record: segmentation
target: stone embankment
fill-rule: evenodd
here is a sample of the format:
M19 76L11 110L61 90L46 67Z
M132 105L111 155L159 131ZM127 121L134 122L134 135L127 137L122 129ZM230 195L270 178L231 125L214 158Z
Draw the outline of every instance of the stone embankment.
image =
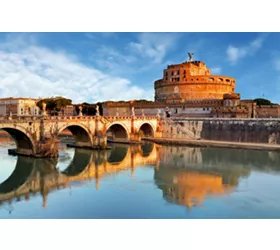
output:
M161 121L162 127L162 138L143 138L160 144L192 146L209 147L220 147L244 149L267 150L280 151L280 119L247 119L225 118L194 118L176 117L169 119L164 119Z
M143 140L148 141L150 141L158 144L169 145L185 146L194 147L207 147L226 148L245 149L258 150L275 151L279 151L280 153L280 145L271 144L263 143L249 143L235 142L225 141L203 140L184 139L172 138L143 138Z

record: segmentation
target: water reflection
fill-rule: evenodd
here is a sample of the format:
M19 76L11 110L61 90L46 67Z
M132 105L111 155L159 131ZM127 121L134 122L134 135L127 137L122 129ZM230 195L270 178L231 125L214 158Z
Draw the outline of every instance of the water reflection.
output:
M0 184L0 205L5 202L11 203L13 200L19 201L24 197L25 200L29 200L31 195L41 194L43 198L43 207L47 207L47 195L52 191L57 189L69 187L78 182L83 182L86 180L95 180L96 184L96 189L99 189L100 180L104 175L115 174L120 171L131 169L133 175L134 171L137 166L154 165L157 159L157 151L153 144L147 147L148 151L144 150L147 148L139 145L135 146L120 145L114 144L112 150L104 151L95 151L78 148L74 150L74 157L66 169L62 170L58 167L60 159L65 160L65 154L59 154L62 156L58 159L39 159L23 156L18 156L16 165L14 170L9 177Z
M164 199L172 203L180 204L189 208L202 205L203 200L208 196L224 195L233 192L238 185L240 180L250 176L251 171L280 173L280 154L276 152L228 149L200 148L179 147L163 146L159 151L159 168L157 168L154 175L155 183L162 191Z
M280 186L269 187L269 185L258 187L259 183L268 183L271 179L275 184L280 178L280 154L276 152L228 149L179 147L171 146L162 146L150 143L145 144L129 146L122 144L113 144L112 150L100 151L94 151L82 149L66 148L65 144L60 144L60 154L59 159L37 159L26 157L16 157L8 155L0 148L1 165L0 172L0 208L8 204L10 213L15 202L23 200L30 201L34 197L41 197L43 207L47 207L49 194L54 191L60 199L65 193L56 191L59 189L83 187L85 183L93 182L93 189L101 190L91 195L84 188L76 197L70 196L71 201L65 199L69 204L89 202L80 209L74 210L81 214L70 214L74 217L86 213L92 215L92 210L100 206L100 210L105 213L107 202L114 200L109 207L114 206L115 210L107 213L120 213L122 218L126 218L128 212L125 208L137 204L134 208L140 217L148 211L147 206L153 207L153 216L172 217L174 210L167 212L170 208L166 208L163 203L179 205L178 207L187 207L192 215L199 210L203 216L206 210L209 216L217 215L215 207L206 202L212 199L220 205L220 213L234 213L247 214L242 209L250 207L251 211L255 210L256 214L273 211L273 216L280 217L277 213L280 202L280 194L276 191ZM234 206L229 207L218 202L230 196L234 196ZM244 188L244 183L248 180L253 180L251 190ZM238 194L240 186L248 192L242 195ZM121 176L116 174L127 170L129 175ZM49 197L49 207L56 206L57 199L53 204ZM106 205L101 208L104 200ZM266 176L258 175L264 172ZM128 189L122 189L124 184ZM110 175L117 177L110 179ZM151 203L146 201L151 198ZM119 202L121 208L117 208ZM128 193L133 190L133 194ZM194 207L198 207L197 211Z

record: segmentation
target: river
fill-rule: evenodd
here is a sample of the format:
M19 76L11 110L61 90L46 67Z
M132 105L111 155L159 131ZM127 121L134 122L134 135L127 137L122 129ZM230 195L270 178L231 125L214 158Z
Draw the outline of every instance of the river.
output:
M59 158L56 160L14 156L8 155L8 148L14 148L15 144L7 138L0 141L0 218L138 218L190 218L280 218L280 152L212 148L161 146L151 143L136 145L113 144L111 150L101 151L67 148L64 142L60 144Z

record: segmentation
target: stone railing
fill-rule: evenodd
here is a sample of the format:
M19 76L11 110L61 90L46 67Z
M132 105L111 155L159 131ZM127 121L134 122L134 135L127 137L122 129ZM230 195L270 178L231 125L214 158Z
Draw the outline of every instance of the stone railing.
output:
M21 122L41 120L42 118L45 120L94 120L101 117L106 119L107 120L129 120L133 118L136 120L151 120L158 119L158 117L156 116L133 116L135 117L129 116L0 116L0 123L3 122L17 121L21 121Z

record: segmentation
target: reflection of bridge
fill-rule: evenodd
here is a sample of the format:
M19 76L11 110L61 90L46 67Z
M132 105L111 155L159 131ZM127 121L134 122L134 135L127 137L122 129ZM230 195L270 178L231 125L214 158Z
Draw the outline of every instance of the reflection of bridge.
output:
M4 117L0 118L0 129L4 130L10 134L14 139L17 145L17 149L16 153L26 155L40 157L57 157L58 153L56 139L61 132L66 129L70 130L74 137L76 144L76 146L81 147L105 149L107 146L107 135L110 134L113 140L120 140L128 142L139 141L142 136L159 136L159 123L157 117L111 117L95 116L51 117L44 116L40 117L13 117L8 118Z
M163 196L167 201L189 207L191 207L201 204L203 200L210 196L225 195L232 191L239 184L240 178L245 178L249 175L251 170L263 171L280 171L280 154L276 152L254 151L219 149L160 146L149 144L128 146L121 144L115 144L112 150L94 151L83 149L76 149L74 158L66 170L60 172L57 168L57 159L37 159L19 156L16 168L9 178L0 185L0 203L23 199L29 199L32 194L41 193L46 204L47 194L53 190L61 188L65 188L87 180L94 180L97 190L101 179L107 175L114 174L124 170L130 170L132 175L137 166L151 165L155 167L154 175L155 185L162 190Z
M105 175L115 174L121 171L130 169L133 176L136 166L156 165L158 157L157 154L157 148L152 144L148 144L146 145L135 145L130 147L123 145L115 145L113 149L109 151L93 151L79 148L75 149L75 154L72 161L65 171L59 171L56 167L58 163L56 159L34 159L34 158L18 156L17 166L11 176L0 185L0 204L6 201L6 202L11 203L14 199L19 200L24 199L29 200L31 195L35 195L39 192L43 197L44 206L46 206L47 195L51 190L63 188L70 186L77 181L95 180L97 190L99 186L100 179Z

